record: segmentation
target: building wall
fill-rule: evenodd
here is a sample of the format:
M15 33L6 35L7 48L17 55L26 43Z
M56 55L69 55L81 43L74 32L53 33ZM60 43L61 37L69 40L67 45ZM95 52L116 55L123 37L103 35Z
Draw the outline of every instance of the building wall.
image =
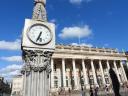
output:
M119 52L115 49L101 48L92 48L84 46L69 46L57 45L55 52L53 55L51 65L52 70L51 77L51 88L53 91L58 90L61 88L59 87L63 87L68 90L69 88L71 89L78 90L82 88L80 87L89 88L91 87L89 86L96 87L106 86L111 86L111 80L109 75L109 71L110 67L113 68L113 69L117 75L119 82L122 84L126 82L127 82L127 78L122 65L123 65L123 61L126 61L127 59L125 53L121 52Z
M56 48L55 52L52 57L51 62L51 67L52 71L50 77L50 85L51 91L56 91L60 89L61 88L65 88L67 91L70 87L70 89L79 90L81 89L81 87L88 89L91 87L96 87L96 86L100 87L111 86L111 80L109 75L109 71L110 67L113 68L113 69L117 75L120 84L127 82L127 78L123 67L122 68L123 63L122 62L127 60L125 53L121 52L119 52L115 49L95 48L86 47L82 46L69 46L57 45ZM17 77L13 79L13 85L12 92L16 91L17 92L21 91L22 89L23 81L22 77Z
M21 75L19 76L17 76L13 78L12 89L12 93L10 94L18 94L15 96L20 96L21 93L22 95L23 83L23 79Z

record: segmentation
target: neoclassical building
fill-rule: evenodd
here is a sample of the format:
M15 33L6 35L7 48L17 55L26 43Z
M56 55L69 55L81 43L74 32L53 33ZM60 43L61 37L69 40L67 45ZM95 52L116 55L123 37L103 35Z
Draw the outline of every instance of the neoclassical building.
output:
M83 87L89 89L91 85L93 87L97 86L99 87L108 85L109 87L111 84L111 80L109 75L109 71L110 67L114 69L114 70L117 75L118 79L121 85L122 84L128 81L124 69L123 64L126 64L128 68L127 57L127 55L123 52L119 52L115 49L105 48L93 48L85 46L81 46L61 45L56 45L55 53L53 55L51 61L51 65L52 71L50 77L50 82L49 80L51 91L57 91L62 87L68 90L69 88L75 90L80 90L82 86ZM18 92L17 93L23 90L23 80L22 76L17 76L13 78L13 84L12 93L14 92Z
M114 70L117 76L120 83L121 84L122 84L128 81L123 65L123 64L127 64L127 68L128 67L127 58L124 52L119 52L115 49L105 48L93 48L85 46L77 46L65 45L67 46L61 45L57 45L56 48L55 52L52 57L51 64L52 72L50 78L50 87L53 91L57 90L61 87L63 87L68 90L69 88L71 89L78 90L82 87L89 89L91 85L93 87L98 86L98 87L102 86L111 85L111 80L109 75L109 71L110 67Z

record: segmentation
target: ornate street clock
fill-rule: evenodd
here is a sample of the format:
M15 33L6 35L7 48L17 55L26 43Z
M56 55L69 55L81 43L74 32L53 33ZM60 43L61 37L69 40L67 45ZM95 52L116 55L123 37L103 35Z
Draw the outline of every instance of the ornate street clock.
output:
M32 26L31 26L27 33L28 37L32 42L36 44L43 45L47 44L51 41L53 36L51 30L46 26L42 24L36 24Z
M27 50L31 49L35 50L40 49L47 49L53 51L54 51L55 47L55 25L53 23L43 22L39 20L40 21L36 20L26 19L25 22L24 30L23 30L22 45L22 49L26 49Z
M25 23L22 35L22 46L21 44L22 52L22 56L24 63L24 65L21 71L21 72L23 75L23 92L22 96L49 96L48 91L49 93L49 82L50 72L52 71L50 65L51 57L54 52L55 48L55 24L47 22L46 10L45 9L46 0L35 0L35 1L32 19L25 19Z

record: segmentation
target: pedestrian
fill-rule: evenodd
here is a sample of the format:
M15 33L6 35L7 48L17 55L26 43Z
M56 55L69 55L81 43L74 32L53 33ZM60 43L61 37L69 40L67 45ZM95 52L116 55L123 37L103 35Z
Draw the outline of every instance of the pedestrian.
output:
M81 96L85 96L85 93L82 87L81 92Z
M91 86L90 91L90 96L93 96L93 90Z
M95 96L99 96L97 95L98 91L98 87L96 87L95 90Z
M106 96L110 95L109 94L109 89L107 85L105 87Z
M71 89L69 87L68 92L69 92L69 96L71 96Z

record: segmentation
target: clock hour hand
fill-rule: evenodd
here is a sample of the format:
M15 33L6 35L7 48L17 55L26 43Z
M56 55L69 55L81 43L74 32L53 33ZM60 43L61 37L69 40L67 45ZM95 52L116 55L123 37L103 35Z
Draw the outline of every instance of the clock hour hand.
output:
M36 38L36 42L42 38L40 38L42 34L42 33L41 31L37 39Z

